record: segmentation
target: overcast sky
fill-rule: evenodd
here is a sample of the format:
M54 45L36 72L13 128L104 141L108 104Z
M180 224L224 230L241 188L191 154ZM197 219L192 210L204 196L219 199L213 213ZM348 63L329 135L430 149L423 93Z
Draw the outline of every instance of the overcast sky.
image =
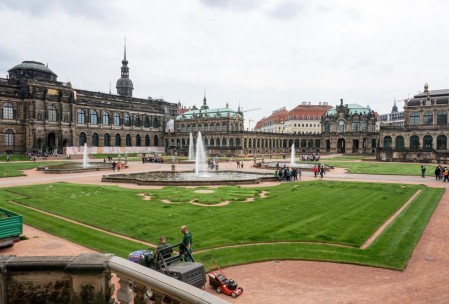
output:
M171 102L180 102L186 106L201 105L205 88L208 104L212 108L225 106L226 102L236 110L239 104L244 110L261 109L245 113L246 122L250 119L257 120L284 106L290 110L303 101L315 103L324 101L335 107L343 97L345 103L356 103L370 107L381 114L390 112L395 99L402 100L423 90L423 85L427 82L431 90L449 88L449 1L427 0L265 0L98 0L0 0L0 77L5 78L9 69L25 60L33 60L45 63L57 74L59 81L71 81L75 88L108 92L111 82L113 91L120 72L124 41L126 36L130 76L134 84L134 97L163 98ZM404 103L398 102L401 111Z

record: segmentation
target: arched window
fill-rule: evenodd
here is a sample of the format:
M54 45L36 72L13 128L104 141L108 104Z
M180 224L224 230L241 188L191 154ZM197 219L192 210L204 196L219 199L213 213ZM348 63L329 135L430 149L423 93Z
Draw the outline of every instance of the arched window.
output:
M437 114L437 125L447 125L447 112L445 111L439 111Z
M134 122L134 126L136 127L140 127L141 125L140 115L136 114L135 113Z
M136 146L141 146L141 137L138 133L136 136Z
M120 134L117 133L115 136L115 146L120 147L121 145L121 138Z
M384 144L383 147L386 148L391 148L392 146L392 140L391 136L385 136L383 142L384 140Z
M77 113L77 123L80 124L85 124L85 110L83 109L79 109ZM84 146L84 143L83 144Z
M437 138L437 150L447 150L447 137L444 135L439 135Z
M54 105L50 105L48 108L47 115L47 120L51 122L56 122L57 120L57 110L55 106Z
M133 146L132 145L132 143L131 136L132 135L128 134L126 136L126 143L125 143L127 147Z
M402 136L397 136L395 140L395 149L398 151L400 151L404 150L405 146L404 142L404 137Z
M145 137L145 145L146 147L150 146L151 142L150 141L150 137L151 136L147 135Z
M14 131L10 129L6 129L4 134L5 142L5 146L11 147L14 146L15 136Z
M218 131L216 132L220 131L220 124L218 123L216 123L215 127L215 131Z
M159 144L158 140L159 141L158 135L154 135L154 146L156 146L156 148Z
M217 138L215 142L216 142L216 146L220 146L220 144L221 142L219 138Z
M131 121L129 113L125 113L124 116L124 124L125 126L129 126L131 125Z
M154 117L153 120L153 126L154 128L158 128L160 127L159 123L159 119L156 117Z
M103 111L102 124L105 125L109 125L110 123L110 116L108 112L106 110L104 113Z
M227 141L224 137L222 140L222 146L227 146Z
M120 114L116 112L114 114L114 125L116 126L120 126L121 119L120 118Z
M337 126L337 132L341 133L345 132L345 122L343 120L339 120Z
M423 116L423 121L424 125L432 125L433 123L433 113L429 111L427 112L425 112Z
M419 137L415 135L414 135L410 137L410 149L419 149L420 144Z
M95 131L92 135L92 146L97 147L98 147L99 143L99 137L97 133Z
M13 119L14 117L14 109L11 103L5 103L3 107L3 118L6 119Z
M432 149L433 147L433 140L432 136L428 135L426 135L425 137L424 135L423 142L423 148L428 149Z
M105 135L104 133L104 145L105 147L109 147L110 145L110 136L107 132Z
M228 124L224 123L222 125L222 130L223 132L227 131L227 125Z
M420 121L419 117L419 113L417 112L412 112L410 115L409 120L409 124L412 125L419 125L419 121Z
M97 125L98 123L98 115L96 111L95 110L91 110L90 117L90 124Z
M85 132L81 132L79 135L79 146L85 146L83 145L87 142L86 138L86 134Z
M358 121L353 121L352 124L352 132L359 132L360 130L360 122Z
M144 126L145 128L149 128L150 126L150 121L148 115L144 115Z
M210 146L214 146L214 142L215 143L213 138L211 138L210 141Z

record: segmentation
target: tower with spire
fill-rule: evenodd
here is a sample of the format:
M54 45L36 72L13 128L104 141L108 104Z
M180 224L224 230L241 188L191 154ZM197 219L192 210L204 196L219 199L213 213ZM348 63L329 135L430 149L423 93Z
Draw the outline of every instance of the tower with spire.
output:
M201 107L202 111L203 110L209 109L209 107L208 107L206 102L207 102L205 89L204 92L203 105Z
M125 37L124 52L124 58L122 61L121 74L121 78L117 80L116 88L117 90L117 94L121 96L128 97L132 97L133 85L132 81L129 78L129 71L128 62L126 58L126 39Z

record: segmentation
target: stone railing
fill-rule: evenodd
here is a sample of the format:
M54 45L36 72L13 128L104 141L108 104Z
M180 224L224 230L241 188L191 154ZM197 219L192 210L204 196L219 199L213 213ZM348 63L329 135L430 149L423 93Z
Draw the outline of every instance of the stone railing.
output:
M116 256L105 254L82 254L78 256L28 256L24 257L8 256L0 256L0 304L13 303L76 303L111 303L133 303L137 304L152 303L170 303L174 304L193 303L211 303L224 304L228 302L197 288L140 265Z

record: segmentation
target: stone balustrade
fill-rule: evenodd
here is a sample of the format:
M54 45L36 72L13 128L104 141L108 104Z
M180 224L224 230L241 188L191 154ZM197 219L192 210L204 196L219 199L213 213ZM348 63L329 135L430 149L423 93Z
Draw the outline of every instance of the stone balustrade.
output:
M134 304L161 303L183 304L188 303L209 303L224 304L228 302L197 288L135 263L110 254L82 254L78 256L0 256L0 304L19 303L23 304L34 303L107 303ZM114 283L113 275L118 279L118 283Z

